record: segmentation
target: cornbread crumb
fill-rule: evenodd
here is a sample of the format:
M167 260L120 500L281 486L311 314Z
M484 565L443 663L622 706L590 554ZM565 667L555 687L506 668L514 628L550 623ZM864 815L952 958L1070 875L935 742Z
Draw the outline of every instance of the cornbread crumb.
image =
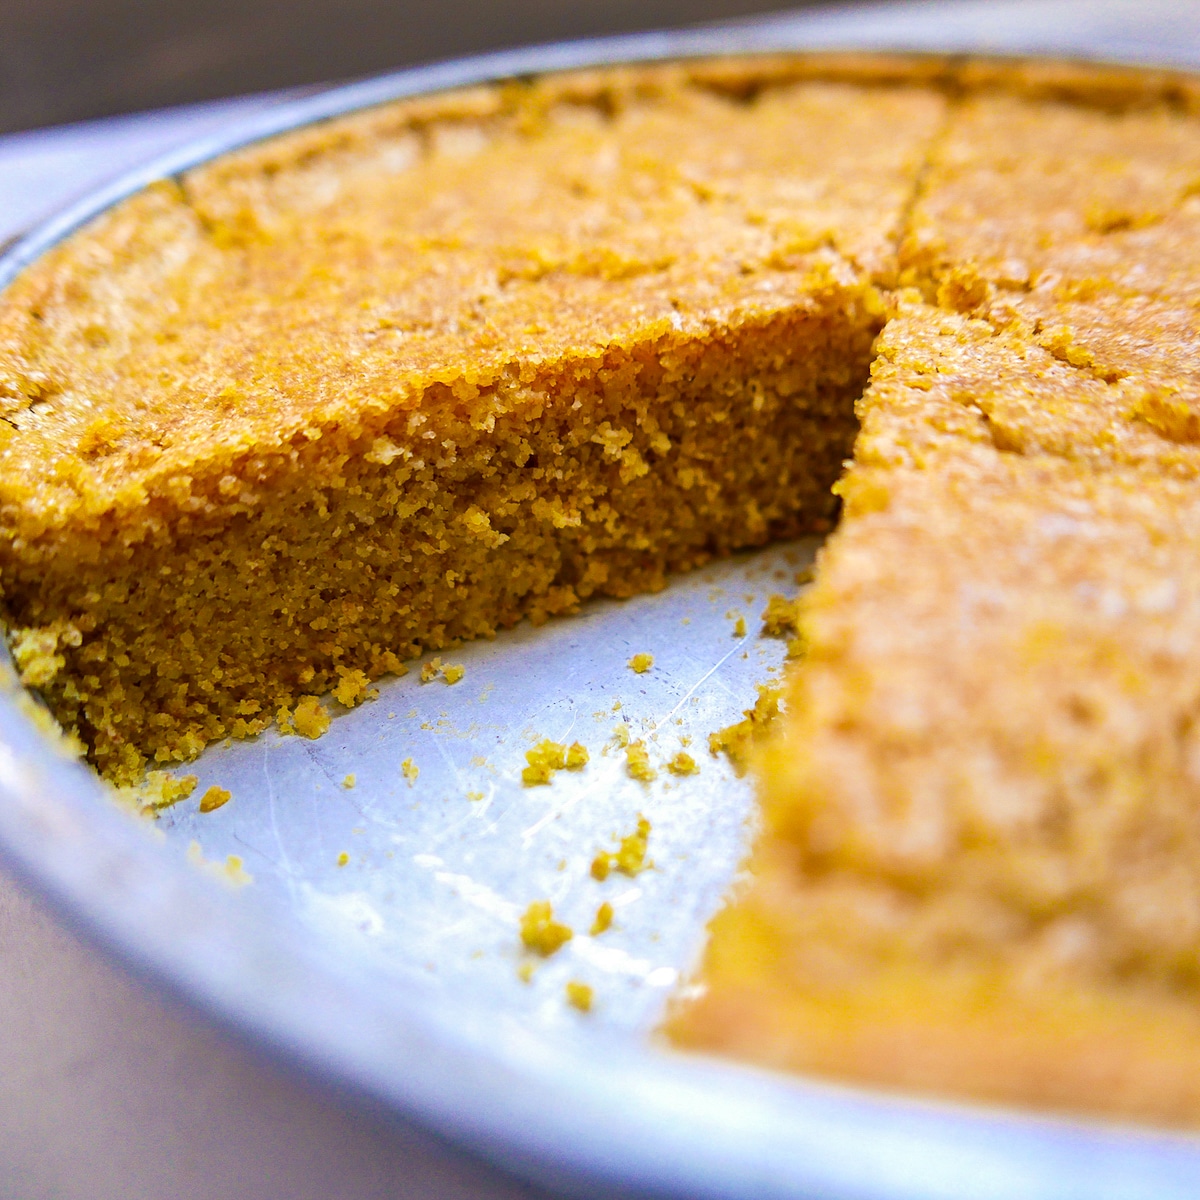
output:
M643 815L639 814L637 825L634 832L621 838L617 852L599 851L593 859L590 870L592 876L598 881L604 881L613 869L632 878L654 865L646 858L649 837L652 827L650 821Z
M699 767L694 758L685 751L681 750L668 761L667 768L671 774L679 776L693 775L699 772Z
M369 679L364 671L357 669L348 669L338 668L338 683L332 690L333 697L346 708L355 707L373 695Z
M548 900L533 901L522 916L520 926L520 937L525 947L543 957L550 957L574 936L571 928L554 920L552 905Z
M591 760L588 750L577 740L568 747L566 757L566 770L580 770Z
M136 811L151 815L190 796L198 784L198 779L194 774L177 778L164 771L149 771L138 784L125 786L115 789L121 802Z
M355 773L349 773L342 779L342 787L347 790L352 789L356 786L357 778Z
M65 645L80 645L81 633L71 625L11 630L10 647L18 670L21 683L30 687L40 688L50 684L65 664L65 656L58 653L60 638Z
M208 813L216 810L228 803L231 798L231 792L214 784L208 788L200 799L198 809L202 813Z
M519 964L516 972L519 980L527 985L532 981L535 971L535 963L531 960L527 959Z
M594 991L590 985L576 980L569 980L564 987L568 1003L582 1013L587 1013L591 1011L593 1005Z
M749 765L753 748L765 739L779 712L783 688L777 685L759 685L758 697L753 708L744 711L744 719L709 735L708 743L710 753L715 757L724 751L739 778L744 775Z
M411 758L407 758L401 762L401 771L411 788L419 776L419 768Z
M525 756L528 764L522 771L522 781L526 787L549 784L555 772L565 768L567 759L567 748L562 744L545 739L527 751Z
M228 855L223 862L206 859L199 842L193 839L187 846L187 860L191 865L230 887L240 888L253 882L253 877L244 867L242 859L236 855Z
M657 778L657 772L650 764L649 753L643 741L639 739L632 742L625 747L626 771L630 777L645 783L650 782Z
M733 637L742 638L746 635L747 629L746 621L744 616L739 615L736 620L733 629Z
M612 923L614 912L611 902L605 901L600 904L596 912L589 934L594 937L603 933L609 929Z
M485 793L478 791L471 791L466 793L466 799L471 802L475 802L482 801L485 797Z
M319 697L312 695L301 696L293 712L287 704L280 705L276 717L278 729L281 735L297 734L310 739L319 738L327 731L331 723L331 717L321 704Z
M420 674L420 683L427 684L440 676L447 685L452 685L460 681L465 676L465 669L462 665L443 663L441 658L436 656L422 666Z
M654 662L654 656L648 653L636 653L629 661L628 666L636 673L641 674L650 670Z
M349 864L350 858L348 852L342 850L337 857L336 862L337 867L344 867Z
M768 597L768 604L762 615L764 636L780 637L789 634L796 634L800 628L801 614L799 602L778 594L773 594Z
M629 746L631 737L628 722L622 721L613 727L612 735L612 739L615 745L619 748L624 748Z

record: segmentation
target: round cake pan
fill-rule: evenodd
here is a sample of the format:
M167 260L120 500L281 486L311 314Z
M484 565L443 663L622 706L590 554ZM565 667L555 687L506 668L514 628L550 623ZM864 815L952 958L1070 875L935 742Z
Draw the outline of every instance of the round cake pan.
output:
M1182 1198L1200 1196L1200 1143L1192 1136L909 1098L787 1077L664 1049L644 1032L648 1022L548 1024L490 1002L487 989L432 988L405 981L347 939L313 936L313 922L291 919L313 896L293 863L253 900L189 865L183 849L193 830L184 818L165 820L166 838L119 811L88 768L63 758L40 736L13 696L0 696L0 851L9 865L75 924L156 987L165 987L249 1040L524 1178L576 1196L823 1197L845 1200ZM399 72L281 105L130 172L39 228L0 257L0 288L64 237L134 191L251 142L395 99L492 80L578 67L709 55L827 48L1069 56L1146 64L1200 65L1200 14L1170 3L1015 3L873 7L771 17L727 26L534 47ZM610 650L612 637L678 637L680 604L712 604L723 587L743 587L775 562L740 561L675 592L674 607L597 608L597 617L513 635L475 652L479 672L505 665L504 654L572 654L584 664ZM243 790L274 786L253 761L230 759L217 767L238 774ZM250 835L280 838L275 793ZM746 834L738 820L723 834L726 878ZM496 729L523 720L512 698L499 706ZM715 904L719 871L695 905ZM353 753L329 734L330 754ZM424 876L410 884L414 896L430 887ZM609 685L591 682L596 697Z

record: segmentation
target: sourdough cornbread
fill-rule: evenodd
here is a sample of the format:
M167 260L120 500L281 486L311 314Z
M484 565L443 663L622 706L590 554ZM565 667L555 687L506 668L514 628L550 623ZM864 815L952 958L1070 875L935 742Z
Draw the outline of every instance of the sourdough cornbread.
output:
M416 651L572 609L591 594L629 595L734 547L830 526L844 505L806 598L781 718L754 762L764 819L746 882L714 924L696 998L677 1003L667 1027L679 1043L880 1084L1200 1125L1200 395L1196 349L1200 275L1200 104L1189 77L1078 66L816 56L612 69L401 103L252 147L130 199L36 264L0 298L0 568L15 659L102 772L117 781L193 755L207 742L322 713L316 695L351 704Z

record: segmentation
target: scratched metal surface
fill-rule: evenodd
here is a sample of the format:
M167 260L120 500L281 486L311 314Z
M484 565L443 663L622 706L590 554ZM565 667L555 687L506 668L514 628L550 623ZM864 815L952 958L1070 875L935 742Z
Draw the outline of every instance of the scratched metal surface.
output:
M751 786L707 750L707 734L738 719L784 662L784 642L760 636L759 616L770 593L797 594L796 574L810 562L817 543L810 540L739 555L677 579L659 594L589 604L578 614L535 629L526 623L490 642L470 643L438 657L466 668L461 682L421 681L421 659L401 678L382 681L377 698L335 717L329 733L316 741L276 733L211 748L189 769L201 781L191 799L165 812L159 823L171 839L198 843L206 861L238 855L253 878L243 900L285 906L311 935L402 975L415 974L458 995L474 997L543 1025L571 1025L583 1018L563 1001L566 980L586 981L596 992L590 1021L644 1032L657 1020L665 998L698 954L705 923L718 906L746 849L752 821ZM548 899L576 937L545 961L524 953L518 934L520 913L534 899ZM596 882L588 871L594 855L633 830L642 813L650 820L649 870ZM542 739L585 745L591 760L581 771L558 771L550 785L527 787L520 781L526 750ZM645 783L629 776L619 740L643 740L658 778ZM700 773L679 778L666 769L666 760L686 747ZM232 792L231 802L201 814L197 799L213 784ZM610 930L588 937L597 907L607 900L617 914ZM653 655L653 667L636 674L627 663L637 652ZM528 983L517 975L526 960L537 964ZM402 772L406 759L418 767L415 781ZM735 636L737 617L745 618L745 635Z

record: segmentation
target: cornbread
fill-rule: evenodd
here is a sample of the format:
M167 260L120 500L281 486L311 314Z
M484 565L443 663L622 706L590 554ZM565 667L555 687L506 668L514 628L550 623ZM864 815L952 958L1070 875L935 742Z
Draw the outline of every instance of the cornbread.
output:
M571 610L592 594L629 595L739 545L836 526L800 606L773 598L763 619L795 656L786 681L710 743L754 771L764 818L745 883L713 924L697 998L677 1002L667 1028L679 1043L882 1085L1200 1125L1200 357L1200 113L1190 77L1080 66L812 56L589 72L399 103L234 153L128 200L37 263L0 298L0 572L16 664L103 773L120 783L271 723L304 734L329 724L323 694L348 707L416 652ZM529 949L550 954L570 935L543 901L529 906L520 931ZM645 818L591 872L645 870L650 827ZM647 749L618 726L631 775L652 778Z
M883 269L945 99L931 90L783 80L750 104L677 68L584 76L401 104L259 146L143 192L50 255L9 289L0 308L0 394L3 398L0 560L18 664L68 728L78 728L101 772L125 781L145 765L191 758L209 740L255 733L295 699L394 671L414 652L572 609L586 596L660 588L666 573L780 534L828 528L835 506L829 490L854 439L853 399L861 392L884 308L870 275Z

